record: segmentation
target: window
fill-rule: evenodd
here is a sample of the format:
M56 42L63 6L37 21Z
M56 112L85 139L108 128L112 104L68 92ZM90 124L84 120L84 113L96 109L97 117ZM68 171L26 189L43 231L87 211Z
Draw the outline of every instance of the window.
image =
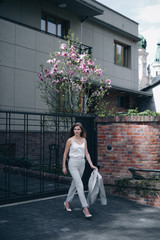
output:
M118 42L114 42L114 63L121 66L129 67L129 59L130 47L122 44Z
M46 13L42 13L41 20L41 30L45 31L46 32L51 33L57 36L62 37L66 36L68 34L69 26L69 21L68 21L61 19L58 18L50 15Z
M116 99L116 106L119 107L127 108L128 109L130 105L130 99L129 95L125 95L127 96L117 96Z

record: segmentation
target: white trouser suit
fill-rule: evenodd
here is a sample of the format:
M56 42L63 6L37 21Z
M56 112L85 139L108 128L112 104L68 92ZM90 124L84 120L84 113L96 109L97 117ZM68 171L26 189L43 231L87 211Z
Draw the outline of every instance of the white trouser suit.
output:
M71 175L73 179L69 190L68 193L66 201L71 202L76 192L77 191L82 207L86 207L88 206L84 193L84 189L83 184L81 179L84 172L85 166L85 139L83 139L83 143L82 144L78 144L72 140L72 142L69 153L69 160L68 167Z

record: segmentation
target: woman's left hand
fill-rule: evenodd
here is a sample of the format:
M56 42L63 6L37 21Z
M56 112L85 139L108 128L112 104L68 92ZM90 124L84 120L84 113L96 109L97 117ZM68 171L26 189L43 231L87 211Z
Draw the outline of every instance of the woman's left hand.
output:
M93 165L91 168L98 171L98 168L97 167Z

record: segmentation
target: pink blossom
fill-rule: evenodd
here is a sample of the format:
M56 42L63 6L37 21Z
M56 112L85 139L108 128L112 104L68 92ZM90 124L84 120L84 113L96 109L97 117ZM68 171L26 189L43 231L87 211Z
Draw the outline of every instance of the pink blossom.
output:
M48 73L44 76L47 78L52 78L52 75L49 73Z
M79 67L81 69L83 73L87 73L88 74L90 70L88 66L87 67L84 61L82 62L81 63Z
M99 69L99 75L97 76L101 76L102 74L102 69Z
M68 75L70 75L70 76L74 74L75 73L71 70L68 70Z
M72 53L71 55L71 59L76 59L77 56L76 53Z
M86 54L83 54L79 55L80 59L84 59L86 55L87 57L87 54Z
M82 72L86 67L86 65L83 61L80 65L80 69L82 69Z
M44 81L44 77L43 79L42 74L40 71L37 75L40 80L43 81Z
M56 62L56 58L51 59L47 60L47 63L51 63L52 64Z
M91 70L94 71L95 67L93 66L92 65Z
M56 55L58 57L62 54L59 52L57 52Z
M50 74L53 74L57 72L57 68L56 67L52 67L54 68L51 68Z
M58 62L60 60L56 61L58 60L55 58L52 59L54 63Z
M98 98L101 94L102 95L99 91L95 91L92 95L94 96L98 96Z
M40 71L39 73L37 73L38 78L41 78L42 74Z
M59 93L59 91L60 90L56 89L56 92Z
M78 57L75 61L78 63L81 61L80 57L79 59Z
M62 52L62 56L64 57L68 57L68 53L66 52Z
M53 60L49 59L48 61L47 59L47 63L53 64Z
M80 81L83 83L86 82L87 78L86 80L86 77L81 77Z
M67 61L68 66L71 66L72 64L72 62L71 61Z
M63 70L60 70L56 72L59 74L63 74L64 73Z
M67 47L65 43L64 43L60 45L60 49L62 49L63 50L67 48L65 47Z
M72 45L70 49L71 49L72 52L75 51L75 47Z
M94 63L90 58L87 63L87 64L92 66L93 64L94 66Z
M83 69L83 72L87 74L88 74L90 70L89 67L87 67Z
M109 79L106 80L107 85L110 85L111 84L111 80Z
M46 69L45 68L44 73L49 74L50 73L48 69Z
M92 96L93 95L97 95L97 91L93 92Z
M103 92L103 88L104 87L100 86L100 91Z
M59 83L58 82L57 80L53 80L52 83L53 84Z
M100 69L96 69L94 72L100 77L102 74L102 70Z

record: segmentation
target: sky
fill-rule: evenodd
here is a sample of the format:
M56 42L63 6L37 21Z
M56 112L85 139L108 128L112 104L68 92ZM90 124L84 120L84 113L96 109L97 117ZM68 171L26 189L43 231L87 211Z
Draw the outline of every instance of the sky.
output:
M147 47L146 50L148 53L147 61L147 65L153 63L155 57L157 46L158 40L160 43L160 0L96 0L98 1L110 8L131 19L138 23L139 23L139 34L143 35L146 39L147 43Z

